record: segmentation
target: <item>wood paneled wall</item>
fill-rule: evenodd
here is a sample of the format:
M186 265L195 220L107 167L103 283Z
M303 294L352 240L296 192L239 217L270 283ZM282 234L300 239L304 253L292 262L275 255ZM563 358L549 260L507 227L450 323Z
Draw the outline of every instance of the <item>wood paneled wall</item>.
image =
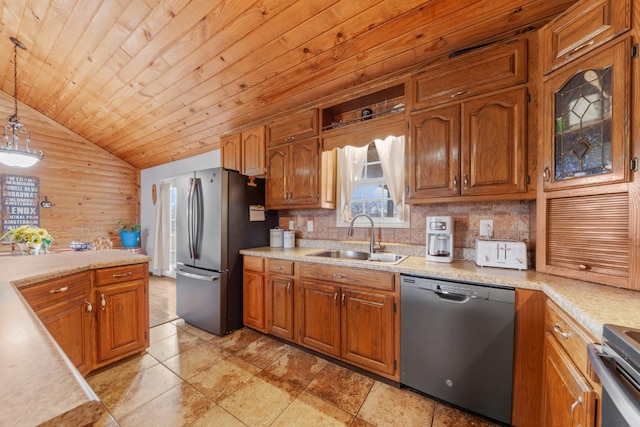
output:
M119 220L129 223L140 222L140 177L139 170L79 136L31 108L18 103L20 121L32 132L31 150L43 150L45 158L32 168L13 168L0 164L0 173L39 177L40 201L44 200L44 195L53 204L51 208L40 208L40 226L47 229L55 238L53 249L67 248L69 243L80 238L81 226L85 226L82 239L87 241L97 237L110 237L116 247L121 246L118 234L114 230ZM4 126L7 117L14 113L13 97L0 90L0 122ZM0 252L10 251L10 245L0 245Z

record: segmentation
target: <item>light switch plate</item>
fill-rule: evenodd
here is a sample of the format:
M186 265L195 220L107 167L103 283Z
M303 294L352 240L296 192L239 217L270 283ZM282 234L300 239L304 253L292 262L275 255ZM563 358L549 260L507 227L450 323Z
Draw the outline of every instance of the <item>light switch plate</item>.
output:
M289 221L289 225L288 229L290 230L294 230L294 221L292 220Z
M491 238L493 235L493 220L480 220L480 236L482 236L487 238Z
M308 221L307 222L307 231L312 232L313 232L313 222L314 221L310 220Z

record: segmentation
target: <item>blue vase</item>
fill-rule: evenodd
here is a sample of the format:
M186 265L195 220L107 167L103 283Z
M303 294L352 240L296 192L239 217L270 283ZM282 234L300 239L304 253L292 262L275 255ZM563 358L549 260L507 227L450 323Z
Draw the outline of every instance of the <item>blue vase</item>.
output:
M141 231L133 232L122 231L120 234L121 241L124 248L134 248L139 246Z

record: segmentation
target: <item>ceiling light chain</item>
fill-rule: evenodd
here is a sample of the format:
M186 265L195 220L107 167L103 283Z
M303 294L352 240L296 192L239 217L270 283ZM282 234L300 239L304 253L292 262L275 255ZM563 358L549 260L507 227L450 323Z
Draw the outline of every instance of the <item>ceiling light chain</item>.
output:
M22 167L28 167L32 166L44 157L42 151L38 150L31 152L29 147L31 134L29 130L19 121L18 112L17 91L18 87L17 66L17 47L26 50L24 44L14 37L9 37L14 45L14 114L8 117L8 123L4 128L4 137L6 146L0 146L0 162L9 166ZM26 134L25 150L19 150L19 133Z

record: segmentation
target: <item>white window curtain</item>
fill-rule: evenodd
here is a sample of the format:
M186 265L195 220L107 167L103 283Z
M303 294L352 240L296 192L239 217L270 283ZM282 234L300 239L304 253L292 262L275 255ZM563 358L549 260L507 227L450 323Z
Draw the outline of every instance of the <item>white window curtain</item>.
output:
M404 136L388 136L385 140L376 139L375 144L381 164L383 172L391 198L394 203L394 216L398 217L401 221L404 221L404 210L403 197L405 178L405 170L404 163L405 159L404 152Z
M340 177L340 190L342 194L343 207L341 216L343 221L347 222L352 220L351 210L350 206L353 193L357 182L360 178L367 157L368 145L361 147L347 146L338 149L338 161Z
M159 189L159 193L156 207L155 228L155 238L153 250L152 268L161 271L170 269L170 212L171 208L170 195L170 183L161 183Z

